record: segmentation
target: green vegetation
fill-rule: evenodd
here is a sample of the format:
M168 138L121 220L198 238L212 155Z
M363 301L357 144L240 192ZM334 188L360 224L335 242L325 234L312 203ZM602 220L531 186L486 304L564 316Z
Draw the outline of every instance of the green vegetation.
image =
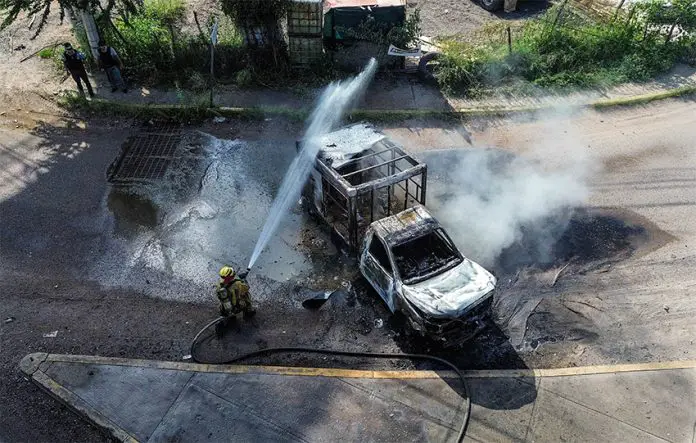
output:
M444 54L437 60L436 79L447 93L474 95L507 89L517 92L529 88L570 88L604 86L623 82L648 80L667 70L679 61L696 63L696 2L688 0L642 0L623 10L600 13L586 7L590 0L562 0L540 17L514 26L510 45L507 38L506 23L499 22L486 28L474 42L451 39L438 42ZM298 70L291 68L279 25L286 15L291 0L220 0L223 14L204 23L187 24L186 19L192 12L186 10L184 0L146 0L142 3L129 0L110 0L104 7L86 0L80 5L99 10L96 20L101 33L108 43L117 49L125 62L125 77L142 85L175 86L182 103L190 102L183 90L201 95L210 85L209 33L214 19L219 23L219 40L215 50L215 81L221 83L234 83L242 87L257 85L302 90L339 78L341 74L329 60L310 69ZM368 20L354 29L339 29L347 40L361 40L382 47L392 44L402 48L416 47L420 33L420 16L417 10L409 14L403 26L390 27ZM80 47L87 47L86 35L78 21L74 30ZM20 0L20 11L28 5L45 5L44 0ZM56 61L59 50L40 54L44 58ZM0 8L6 8L16 0L0 0ZM76 7L68 0L58 2L65 7ZM258 40L245 45L243 35Z
M51 62L55 75L61 75L65 74L65 70L62 59L63 49L59 45L54 46L45 48L38 52L37 56L40 58Z
M39 50L38 56L42 59L50 59L54 56L55 48L45 48L40 51Z
M286 16L292 0L221 0L222 11L231 19L233 23L239 27L248 26L264 29L265 33L261 38L267 41L279 40L282 32L279 25Z
M158 84L173 85L196 91L204 90L208 85L210 65L208 30L201 30L198 36L183 32L182 27L185 17L185 8L183 0L145 0L143 7L134 13L123 14L112 20L106 12L96 19L105 38L121 55L125 63L125 76L146 85ZM215 53L215 70L218 81L230 81L232 74L242 67L243 55L240 36L230 21L223 16L219 20L219 41Z
M183 0L145 0L143 6L134 11L117 11L116 15L105 12L98 16L96 20L106 41L118 51L125 63L124 76L143 85L173 86L178 89L199 92L207 89L210 84L210 32L215 18L218 24L218 40L214 58L215 82L225 84L236 84L241 87L257 85L272 87L296 87L300 85L323 84L337 76L330 65L314 66L310 75L291 69L287 57L287 49L281 44L267 44L274 39L272 27L267 24L281 16L289 0L272 0L280 7L270 15L266 13L267 4L262 0L226 0L221 5L228 15L221 14L205 23L196 23L196 27L184 29L185 18L193 13L186 10ZM244 45L242 33L238 30L245 26L255 28L260 27L267 30L258 44Z
M472 44L450 40L442 42L444 55L440 61L437 80L446 92L474 94L482 90L517 84L522 80L538 86L554 88L582 87L613 84L630 81L644 81L668 70L678 61L686 59L696 44L696 4L690 0L674 0L669 7L664 0L651 0L637 4L630 12L613 16L602 16L586 13L567 2L553 7L540 18L529 22L514 31L511 48L506 44L505 29L500 27L487 30L489 35L499 35L498 39L488 39L483 43Z
M420 11L417 9L407 16L402 26L396 26L388 27L386 23L381 23L369 18L365 20L355 28L336 27L337 31L341 33L345 38L350 39L366 41L387 47L391 44L403 49L417 46L419 37L421 36L420 19Z

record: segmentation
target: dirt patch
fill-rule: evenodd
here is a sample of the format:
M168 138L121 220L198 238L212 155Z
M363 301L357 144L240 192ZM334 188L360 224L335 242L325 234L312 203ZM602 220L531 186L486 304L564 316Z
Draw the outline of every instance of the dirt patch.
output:
M57 11L52 11L45 27L38 37L33 39L38 22L23 14L10 26L0 33L0 54L3 60L0 64L0 91L9 92L11 96L20 91L38 91L49 94L59 88L70 88L76 86L72 80L61 83L61 74L57 72L52 60L44 60L37 56L32 57L24 61L21 61L46 46L57 45L67 41L74 42L67 19L62 25ZM14 100L6 103L15 104ZM33 27L29 28L33 21Z
M622 154L609 157L604 160L604 167L609 170L615 171L619 171L633 168L642 164L654 158L658 158L669 152L669 147L660 145L640 151L632 152L629 154Z
M478 1L464 0L423 0L415 2L409 2L410 6L421 9L422 31L425 36L466 36L474 33L486 25L500 21L509 22L524 20L537 15L548 7L548 1L519 0L517 11L506 14L501 11L497 13L492 13L482 8Z

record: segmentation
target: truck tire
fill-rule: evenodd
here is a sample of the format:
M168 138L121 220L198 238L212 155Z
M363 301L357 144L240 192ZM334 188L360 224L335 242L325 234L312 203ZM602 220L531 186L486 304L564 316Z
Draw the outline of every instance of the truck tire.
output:
M419 77L422 82L427 83L436 82L436 75L433 70L432 64L429 68L428 64L438 59L442 54L438 52L428 52L420 58L418 66L418 73Z
M492 12L501 10L502 9L504 4L504 0L480 0L480 4L483 9L487 10Z

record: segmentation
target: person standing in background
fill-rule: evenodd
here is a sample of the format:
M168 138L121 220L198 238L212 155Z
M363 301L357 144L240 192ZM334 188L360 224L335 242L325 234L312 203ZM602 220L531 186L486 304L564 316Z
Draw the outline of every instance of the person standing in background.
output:
M87 88L90 97L94 97L94 93L86 72L84 64L86 57L83 53L75 50L70 43L64 43L64 52L62 58L63 63L66 70L72 77L76 83L79 92L84 98L84 90L81 82L83 81Z
M112 92L116 92L119 88L126 94L128 90L121 74L123 67L123 63L115 50L107 45L104 41L99 41L99 65L105 72L112 87Z

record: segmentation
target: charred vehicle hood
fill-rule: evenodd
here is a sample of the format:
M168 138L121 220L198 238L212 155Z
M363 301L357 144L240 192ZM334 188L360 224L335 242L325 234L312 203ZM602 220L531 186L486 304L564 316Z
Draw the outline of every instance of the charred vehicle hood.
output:
M430 279L411 285L402 285L401 289L402 295L405 299L426 314L441 318L456 318L462 316L470 309L491 294L495 287L497 281L494 276L478 264L464 257L463 262L454 268Z

